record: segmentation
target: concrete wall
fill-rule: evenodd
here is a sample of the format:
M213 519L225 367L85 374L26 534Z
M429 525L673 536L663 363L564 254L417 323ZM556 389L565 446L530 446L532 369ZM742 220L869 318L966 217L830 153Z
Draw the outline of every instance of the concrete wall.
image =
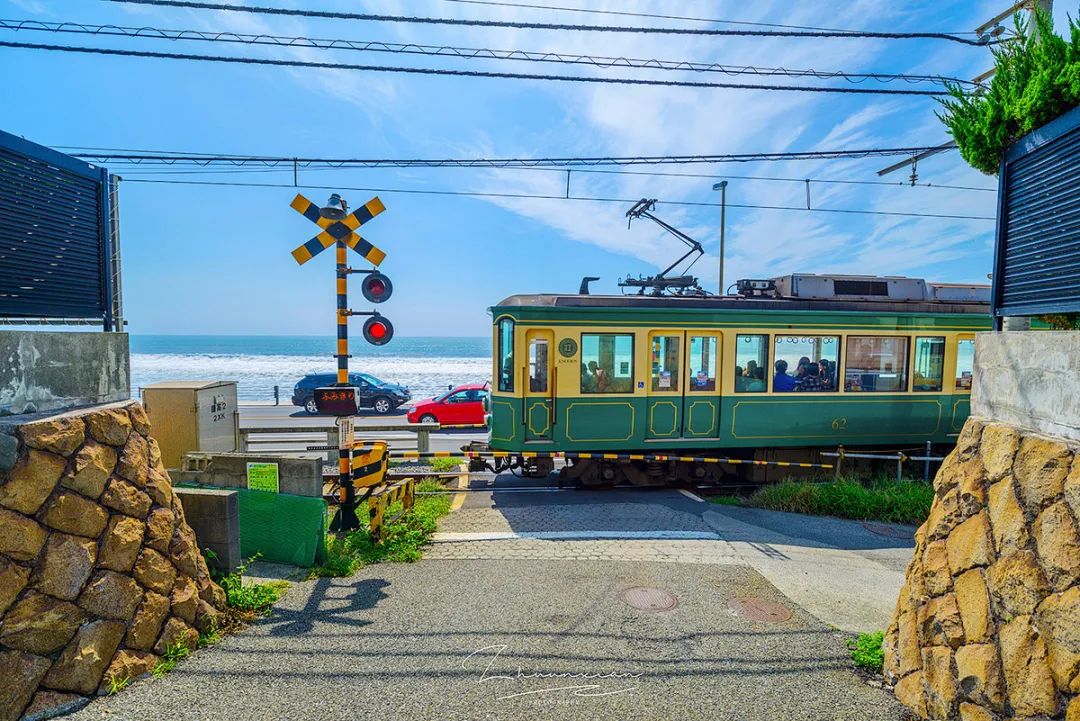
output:
M979 333L976 340L975 367L971 403L973 416L1080 442L1080 331L1029 331L1029 332Z
M128 337L126 333L80 332L41 332L0 330L0 415L40 412L125 400L130 397L130 379Z

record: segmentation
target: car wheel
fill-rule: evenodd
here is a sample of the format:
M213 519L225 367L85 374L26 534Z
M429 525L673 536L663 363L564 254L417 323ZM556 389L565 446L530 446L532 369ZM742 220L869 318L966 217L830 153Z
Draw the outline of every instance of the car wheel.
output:
M318 407L313 397L305 402L304 407L307 413L314 415L318 414Z
M430 414L425 414L419 419L421 423L438 423L438 419L434 415Z
M389 413L393 408L392 402L386 396L377 396L372 403L372 407L377 414L383 415Z

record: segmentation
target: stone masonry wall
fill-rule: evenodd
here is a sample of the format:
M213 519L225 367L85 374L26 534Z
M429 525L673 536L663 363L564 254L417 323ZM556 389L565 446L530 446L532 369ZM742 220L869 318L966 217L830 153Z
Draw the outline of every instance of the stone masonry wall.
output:
M85 698L108 689L110 679L134 678L153 668L168 645L184 644L194 649L199 631L211 628L225 605L224 591L213 582L166 472L142 405L127 401L43 418L6 419L0 430L0 721L43 717L85 703Z
M900 701L922 718L988 721L1003 719L1050 718L1080 721L1080 471L1080 451L1064 441L973 418L965 424L954 451L945 460L934 481L936 496L928 519L916 533L916 546L885 642L885 674Z

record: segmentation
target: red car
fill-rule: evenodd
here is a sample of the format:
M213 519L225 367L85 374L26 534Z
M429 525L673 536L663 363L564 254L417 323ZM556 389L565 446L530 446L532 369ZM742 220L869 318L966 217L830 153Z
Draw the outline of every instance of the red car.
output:
M410 423L425 422L435 422L445 425L468 424L483 424L485 412L483 402L489 391L489 383L461 385L440 396L417 402L407 413L407 419Z

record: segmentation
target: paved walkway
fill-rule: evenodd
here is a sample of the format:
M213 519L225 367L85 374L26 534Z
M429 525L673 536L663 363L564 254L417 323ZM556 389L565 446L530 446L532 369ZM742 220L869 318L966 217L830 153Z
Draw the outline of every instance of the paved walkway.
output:
M74 719L394 719L471 721L475 719L734 720L899 720L899 705L887 693L862 683L850 670L843 635L826 625L807 590L831 572L849 597L866 593L851 569L898 574L893 568L908 551L892 530L705 504L674 491L563 492L559 493L474 493L441 524L439 539L419 563L371 565L352 578L296 583L269 618L186 661L164 679L136 683L117 697L98 699ZM662 589L676 600L670 611L639 610L623 594L635 587ZM735 608L779 608L773 621L755 620ZM824 599L834 598L838 590L825 588Z

